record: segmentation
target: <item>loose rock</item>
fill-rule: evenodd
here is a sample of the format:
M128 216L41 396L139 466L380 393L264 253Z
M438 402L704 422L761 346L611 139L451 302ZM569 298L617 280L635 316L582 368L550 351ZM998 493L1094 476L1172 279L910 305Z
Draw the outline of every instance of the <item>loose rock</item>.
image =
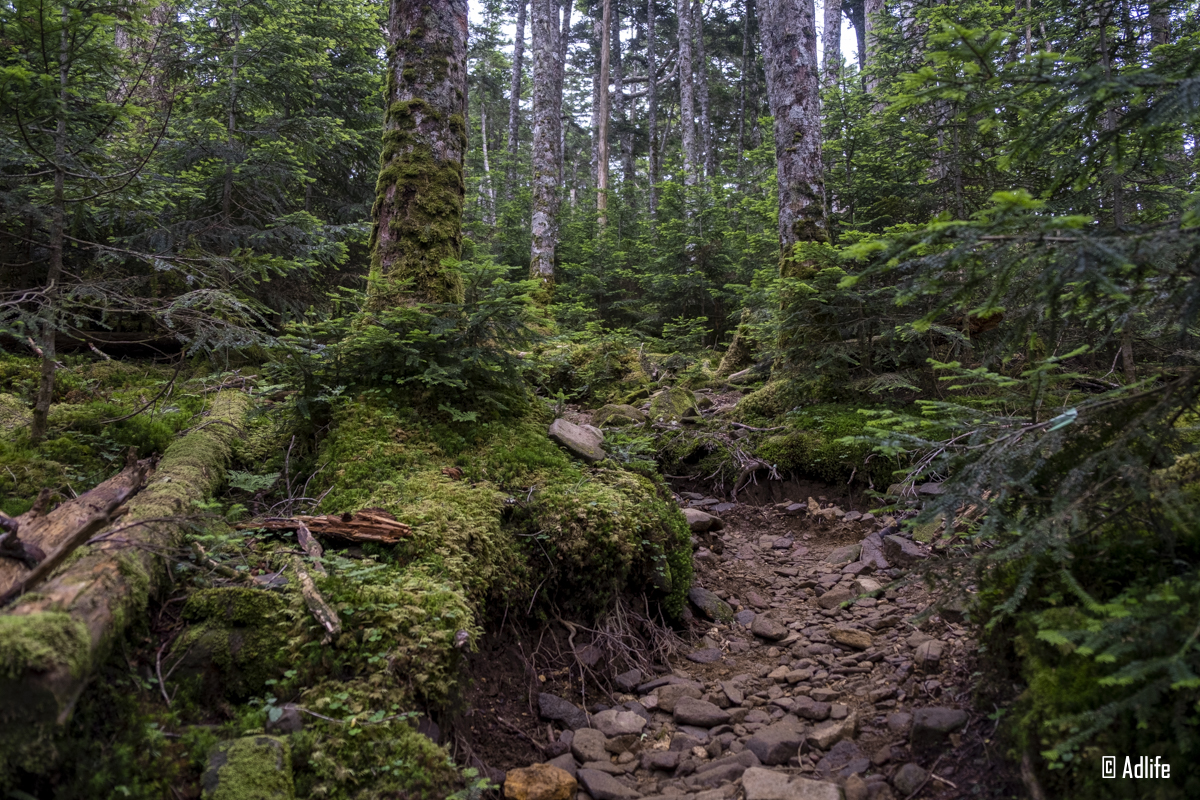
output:
M505 800L573 800L578 786L576 779L566 771L549 764L536 764L529 767L511 770L506 775L503 788Z
M548 433L549 437L567 449L573 455L588 463L594 463L608 457L606 452L602 449L603 435L594 429L589 430L559 417L551 424Z

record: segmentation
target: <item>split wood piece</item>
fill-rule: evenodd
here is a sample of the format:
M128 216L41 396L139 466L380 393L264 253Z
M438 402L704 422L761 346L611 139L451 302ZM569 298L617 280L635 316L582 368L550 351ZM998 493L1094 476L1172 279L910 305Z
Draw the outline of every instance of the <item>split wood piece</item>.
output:
M306 570L299 557L293 556L291 560L293 569L296 575L301 592L309 609L313 616L326 631L321 644L327 644L332 641L334 637L340 635L342 629L337 613L325 600L317 588L312 578Z
M70 554L89 540L91 536L109 524L113 517L134 490L122 489L110 502L108 506L89 517L52 553L43 560L26 576L0 595L0 609L14 600L30 591L49 577L67 558Z
M26 553L33 547L42 554L36 561L41 561L47 553L53 553L88 521L110 506L115 498L123 495L127 500L140 491L153 467L153 459L131 460L121 472L74 499L63 503L47 513L52 493L45 489L31 510L10 520L16 526L15 535ZM6 593L19 582L25 579L35 565L12 558L0 558L0 594Z
M397 521L384 511L371 509L357 512L353 514L312 516L299 516L288 518L268 518L264 520L242 523L235 527L242 529L297 530L302 525L314 534L356 542L372 542L393 544L412 534L410 526Z
M196 502L208 498L221 484L231 456L231 445L239 436L251 400L241 391L225 391L211 397L206 418L223 424L207 424L175 440L165 452L152 478L126 505L122 519L120 544L81 548L47 580L0 611L0 662L7 666L0 674L0 774L6 771L8 754L21 752L13 743L52 742L71 714L95 667L103 662L131 625L144 618L149 599L167 584L169 560L163 556L184 553ZM44 775L57 769L56 758L21 761L22 768ZM49 746L36 752L53 752Z
M323 550L321 546L312 535L308 528L302 521L297 524L297 536L299 544L313 561L313 567L316 572L323 577L328 575L321 561L323 554Z

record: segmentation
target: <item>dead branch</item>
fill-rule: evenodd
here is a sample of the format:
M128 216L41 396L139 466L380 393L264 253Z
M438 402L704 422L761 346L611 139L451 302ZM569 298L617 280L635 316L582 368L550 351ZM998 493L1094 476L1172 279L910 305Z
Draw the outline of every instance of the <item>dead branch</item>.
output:
M352 514L312 516L304 515L286 518L275 517L238 524L237 529L296 530L303 525L310 533L355 542L371 542L394 544L411 534L410 526L397 521L385 512L375 509L369 509Z
M327 632L322 643L327 644L336 636L341 634L341 624L336 612L325 600L319 592L312 578L305 569L299 557L293 556L291 562L302 594L310 611L318 622Z

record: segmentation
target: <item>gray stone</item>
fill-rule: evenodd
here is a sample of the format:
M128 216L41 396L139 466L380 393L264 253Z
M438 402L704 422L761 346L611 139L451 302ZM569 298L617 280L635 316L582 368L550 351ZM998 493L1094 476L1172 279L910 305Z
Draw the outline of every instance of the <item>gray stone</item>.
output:
M264 728L268 734L288 734L300 731L304 726L303 714L295 704L288 703L273 709L270 713ZM427 721L429 717L421 716L421 722ZM430 738L437 742L436 735Z
M929 496L938 496L944 494L945 491L941 482L929 482L919 486L916 492L920 495Z
M670 771L676 769L680 761L681 755L679 751L651 751L642 753L640 765L642 769L656 769Z
M733 681L721 681L720 685L730 702L736 705L741 705L744 699L744 693Z
M750 627L751 632L758 637L771 641L778 641L786 638L789 632L787 628L780 622L765 614L759 614L753 621Z
M633 406L624 404L610 404L602 407L592 413L592 418L595 425L601 427L611 427L644 423L647 419L646 414Z
M601 445L603 441L603 435L595 428L577 425L559 417L552 423L548 431L549 437L565 448L573 455L588 463L594 463L608 457Z
M293 800L295 793L288 744L284 739L261 735L244 737L217 744L209 753L208 766L201 779L203 798L209 800Z
M733 618L733 610L731 606L711 591L697 586L692 586L688 594L689 600L709 619L713 621L727 622Z
M825 562L836 565L849 563L858 560L861 549L860 545L848 545L834 550L823 559Z
M701 685L693 682L683 682L660 687L656 691L659 709L672 714L679 699L687 697L699 700L702 695Z
M565 727L575 730L588 727L589 723L586 713L569 701L548 693L540 693L538 698L539 712L542 717L549 720L559 722Z
M686 696L681 698L675 703L674 718L677 723L687 724L707 728L729 723L730 719L729 714L712 703Z
M598 730L607 737L613 737L640 734L647 722L644 718L631 711L612 709L592 715L592 727Z
M870 564L877 571L885 570L890 568L890 564L884 556L882 537L877 532L869 535L861 542L860 560Z
M895 712L887 716L886 721L889 730L894 733L904 735L908 733L911 727L913 719L912 714L905 712Z
M902 766L893 777L892 783L902 795L907 796L916 792L926 780L928 773L917 764L911 762Z
M687 659L696 663L705 664L713 663L720 660L723 656L722 651L716 648L704 648L685 655Z
M844 739L853 738L857 730L857 717L856 713L850 713L845 720L828 722L816 728L808 734L806 740L809 745L825 751Z
M573 777L577 777L578 766L576 761L571 753L566 753L549 760L547 763L565 771Z
M869 796L869 791L866 783L857 773L849 777L844 785L843 789L846 800L868 800Z
M793 705L792 712L802 718L817 722L823 721L829 718L831 711L831 707L830 703L821 701L815 701L806 696L799 696L795 701Z
M639 669L633 669L615 676L614 681L619 688L625 692L633 692L643 680L645 676Z
M756 612L748 609L745 609L734 615L734 620L744 626L750 626L753 622L756 616Z
M839 625L831 629L830 634L834 640L843 645L859 650L865 650L871 647L873 642L871 637L868 633L843 625Z
M836 585L820 596L817 600L818 605L824 609L830 609L839 605L844 602L851 600L854 596L850 590L841 585Z
M914 658L916 666L920 669L927 672L931 672L937 669L943 653L944 646L941 641L933 639L924 642L917 647L915 653Z
M577 778L589 795L596 800L634 800L641 797L640 793L627 787L607 773L592 769L580 769L577 774Z
M693 788L708 788L731 782L741 777L748 767L736 762L725 762L714 766L709 766L703 772L699 772L687 781Z
M742 784L745 795L745 800L783 800L786 796L787 789L789 782L789 776L785 773L759 768L751 768L746 770L742 777Z
M895 534L883 538L884 555L891 561L901 566L909 566L927 558L927 554L918 546L911 541Z
M967 713L961 710L941 707L917 709L914 714L910 739L910 745L915 753L926 752L937 748L950 733L964 726L968 719Z
M572 754L582 763L602 761L607 761L609 757L606 747L607 737L599 730L587 728L577 730L571 744Z
M792 725L778 723L758 731L745 742L745 746L765 765L785 765L789 759L796 755L800 746L804 740L803 732Z
M691 531L697 533L721 530L724 526L724 522L718 517L709 514L696 508L687 508L682 511Z

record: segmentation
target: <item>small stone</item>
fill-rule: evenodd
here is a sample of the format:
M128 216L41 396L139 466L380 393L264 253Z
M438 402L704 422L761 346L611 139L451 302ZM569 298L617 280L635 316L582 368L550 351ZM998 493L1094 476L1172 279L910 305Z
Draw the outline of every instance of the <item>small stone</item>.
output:
M600 730L587 728L576 730L571 745L572 754L582 763L606 761L610 758L606 748L607 738Z
M788 635L789 631L783 624L769 616L760 614L755 619L752 624L750 629L753 634L761 638L771 641L778 641L784 639Z
M279 712L273 720L270 714L264 728L268 734L288 734L300 731L304 726L303 714L295 704L287 703L273 710L272 714ZM422 716L420 721L425 722L429 718ZM436 737L431 737L436 742Z
M869 796L866 782L859 775L854 774L847 779L843 788L845 800L868 800Z
M782 800L787 797L789 778L787 774L757 767L753 767L746 770L742 777L742 784L745 795L745 800Z
M633 692L643 680L645 676L639 669L633 669L615 676L614 681L621 690L627 693Z
M720 660L723 656L722 651L716 648L704 648L685 655L687 659L693 662L703 664L713 663Z
M902 766L895 775L892 781L897 790L905 797L916 792L926 780L928 773L917 764L911 762Z
M544 718L553 721L559 722L568 728L575 730L588 727L589 723L586 713L569 701L548 693L540 693L538 699L540 715Z
M895 712L887 716L886 721L889 730L894 733L903 735L908 733L911 727L913 719L912 714L905 712Z
M734 620L744 626L750 626L753 622L757 615L754 611L746 609L734 615Z
M827 702L816 701L804 696L797 698L792 710L798 716L816 722L824 721L829 718L831 711L831 704Z
M806 740L810 746L823 750L827 750L838 742L848 738L853 738L857 729L857 716L852 712L845 720L828 722L816 728L809 733Z
M692 586L688 594L689 599L710 621L727 622L732 619L734 613L731 606L711 591L698 586Z
M577 775L578 765L573 755L569 752L553 758L546 763L562 770L574 777Z
M931 639L917 646L914 658L917 668L926 672L933 672L937 669L943 653L944 647L943 643L935 639Z
M848 545L834 550L822 560L833 565L846 564L858 560L861 549L860 545Z
M872 578L860 576L854 582L854 588L860 594L871 594L877 592L882 591L883 587L881 583Z
M691 531L697 533L720 530L724 527L724 522L718 517L714 516L695 508L683 509L683 513Z
M783 683L787 681L787 676L791 670L786 666L781 666L776 668L767 675L767 678L777 683Z
M707 728L729 723L730 719L729 714L712 703L690 697L681 697L675 705L674 718L677 723L692 725Z
M634 800L641 797L640 793L623 785L613 776L595 769L580 769L578 773L578 779L588 794L595 800Z
M646 719L631 711L611 709L592 715L592 727L598 730L607 737L613 737L640 734L647 723Z
M549 764L536 764L531 766L507 771L503 788L505 800L574 800L578 785L576 779L566 771Z
M602 407L592 413L592 420L595 425L601 427L611 427L644 423L647 419L647 415L632 405L620 404L610 404Z
M817 602L820 607L824 609L832 609L844 602L851 600L854 596L849 589L841 585L836 585L818 598Z
M732 681L722 681L720 685L730 702L736 705L741 705L744 699L744 694L740 688Z
M843 720L849 715L849 707L840 703L838 704L831 704L829 715L831 720Z
M679 699L683 697L690 697L698 700L702 695L699 685L692 682L685 682L660 687L655 691L658 702L658 708L669 713L673 713Z
M777 723L757 732L746 741L745 746L765 765L782 765L797 754L798 750L804 739L802 731L792 725Z
M909 566L927 558L927 554L918 546L905 538L893 534L883 538L883 550L887 559L901 566Z
M907 637L905 641L908 646L915 649L925 642L932 640L933 637L920 631L916 631Z
M588 463L595 463L608 457L606 452L602 449L603 435L593 428L589 429L575 424L559 417L550 426L548 432L550 438L567 449L573 455Z
M836 626L829 631L832 638L840 644L859 650L865 650L871 647L873 643L872 637L865 632L844 626Z
M915 753L927 752L937 748L950 733L964 726L968 719L967 713L963 710L940 707L918 709L914 714L910 739L910 745Z
M919 486L916 492L920 495L931 496L938 496L944 494L945 491L941 482L929 482Z
M681 755L678 751L651 751L647 752L643 752L641 758L641 767L648 770L653 769L668 771L675 770L678 766L680 761Z

